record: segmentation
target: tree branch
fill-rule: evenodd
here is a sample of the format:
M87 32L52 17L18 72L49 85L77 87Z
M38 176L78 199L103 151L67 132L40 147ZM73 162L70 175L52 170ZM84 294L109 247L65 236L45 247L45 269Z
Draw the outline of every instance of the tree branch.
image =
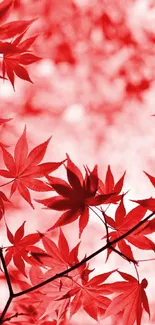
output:
M137 229L143 224L150 218L154 215L155 215L155 211L149 215L133 227L125 233L123 234L118 238L114 239L114 240L107 243L107 244L85 258L81 261L68 269L64 271L59 273L52 277L34 286L25 290L14 294L14 297L18 297L31 292L38 289L54 280L62 277L76 269L96 256L108 248L111 248L111 244L112 245L119 242L121 240L125 238Z
M0 257L4 271L6 279L10 294L10 296L13 295L13 291L9 275L5 261L4 257L3 256L3 252L1 247L0 249Z
M10 296L8 299L7 303L6 304L0 317L0 323L1 325L4 321L4 318L7 311L10 305L13 298L13 296Z
M9 307L14 296L14 295L10 279L9 275L3 254L2 248L0 248L0 257L4 271L5 276L6 280L9 290L9 297L7 302L0 317L0 324L4 323L3 322L4 317Z
M74 265L68 269L42 282L37 285L20 292L14 293L12 287L10 279L8 272L3 255L2 251L2 247L0 250L0 256L4 270L4 271L10 294L10 296L1 315L0 320L0 324L4 323L4 318L7 311L10 305L12 300L17 297L30 293L57 279L67 275L67 274L76 269L96 256L108 248L112 249L112 245L116 244L117 243L121 240L125 238L132 233L137 229L155 214L155 211L149 215L125 233L120 236L120 237L115 239L111 241L108 240L107 244L88 256L78 263Z

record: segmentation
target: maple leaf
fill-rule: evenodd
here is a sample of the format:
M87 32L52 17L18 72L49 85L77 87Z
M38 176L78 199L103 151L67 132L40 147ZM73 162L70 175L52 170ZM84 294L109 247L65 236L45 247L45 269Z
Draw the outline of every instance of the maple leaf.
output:
M69 298L74 297L70 303L70 318L82 307L89 316L98 321L100 317L104 314L109 305L110 305L111 301L111 300L103 295L110 294L110 291L106 288L105 290L103 283L112 273L116 271L117 270L113 270L113 271L98 275L94 277L90 280L84 283L77 283L77 285L75 288L71 289L64 295L60 298L58 299L65 299Z
M41 265L42 263L36 256L38 257L44 255L48 255L43 250L33 245L39 242L41 237L40 237L39 233L35 233L27 235L24 238L24 232L25 220L22 225L17 229L14 235L12 234L7 225L6 224L7 233L7 237L12 246L7 247L6 250L5 261L7 266L13 259L14 264L19 271L25 276L27 277L25 270L25 261L30 264L33 265Z
M124 314L121 318L122 325L132 325L136 322L137 325L141 324L142 313L144 309L148 314L150 318L150 312L148 300L145 290L148 284L148 281L144 278L140 284L137 279L132 276L128 274L123 272L117 271L126 281L121 281L105 285L105 288L111 290L111 293L116 292L121 292L121 294L115 297L111 302L106 311L104 315L104 318L108 317L112 315L116 315L122 312Z
M49 316L53 318L53 314L57 313L57 320L56 324L62 324L68 307L69 299L67 299L64 301L57 301L56 299L61 297L61 295L66 293L72 285L72 281L65 277L61 279L63 280L57 279L38 289L33 292L29 292L22 298L21 296L18 302L18 311L21 311L32 317L36 320L35 324L40 324L39 320L44 316L46 317ZM19 281L18 284L22 290L22 291L32 287L50 278L52 270L48 270L47 272L43 273L39 267L35 266L31 266L29 270L29 283L25 281ZM59 284L63 282L62 287L61 285L61 289Z
M28 155L28 147L26 133L26 126L23 133L17 142L14 151L14 158L7 150L2 147L3 156L4 162L7 168L7 170L0 169L0 175L7 178L13 178L13 183L11 187L11 195L18 189L21 196L34 208L31 199L30 193L28 188L35 191L49 191L52 189L46 184L42 180L35 179L42 177L46 174L50 173L58 168L64 161L60 162L51 162L39 164L43 158L45 154L47 146L51 138L51 136L48 140L31 150L31 151Z
M22 302L22 306L25 306L31 299L31 304L38 303L40 307L39 310L39 318L44 314L50 315L55 311L57 311L57 316L60 322L64 315L67 311L67 307L70 300L66 298L65 302L60 301L58 300L62 295L67 293L70 289L77 286L76 281L78 281L81 283L85 283L88 279L89 275L91 271L87 269L88 267L85 263L78 268L69 273L69 277L65 276L55 280L42 287L35 293L29 293L27 298ZM26 284L28 283L21 281L17 281L23 291L24 290L52 277L61 272L67 270L67 268L79 262L78 255L79 243L71 250L70 250L65 236L61 229L60 231L58 241L58 246L49 238L42 234L40 234L41 239L47 255L41 259L43 263L44 267L48 266L49 270L45 273L42 272L38 266L31 266L29 274L30 280L32 285Z
M121 191L123 187L124 179L126 172L124 172L124 173L120 179L119 179L117 183L115 183L113 173L112 175L111 169L109 164L107 170L105 180L104 184L100 178L99 181L99 192L103 194L113 193L117 193L116 194L112 196L108 199L106 203L117 203L122 197L122 195L118 195Z
M28 21L16 21L4 24L5 25L0 26L0 39L3 41L0 41L0 52L3 56L2 63L2 74L3 72L2 78L6 80L5 76L6 74L12 85L15 91L14 83L15 79L15 74L20 78L27 81L33 83L27 71L23 65L28 65L38 61L42 59L28 52L30 47L38 36L33 36L22 42L21 41L27 30L30 26L36 19L33 19ZM2 6L2 10L0 10L0 15L9 9L13 1L8 1L3 2L0 6ZM6 42L6 40L14 37L17 36L12 42Z
M108 216L104 213L105 221L106 219L107 225L108 225L113 228L113 230L109 232L109 239L112 241L124 234L130 229L136 225L137 223L141 221L145 214L147 210L145 207L139 206L133 208L130 212L126 214L126 210L124 206L123 199L122 199L116 210L115 215L115 220ZM117 243L112 246L116 247L117 244L119 249L127 258L134 259L133 254L131 248L126 242L127 241L140 249L144 249L148 250L155 249L155 245L151 240L144 236L144 233L141 233L140 230L134 230L130 235L126 236L126 238L121 240ZM113 250L109 249L107 251L107 259L112 251ZM150 229L150 233L152 232ZM106 237L105 235L104 238Z
M11 83L15 91L14 83L15 79L15 74L20 78L29 82L33 83L29 76L28 72L27 71L23 66L24 65L29 65L38 61L42 59L41 58L34 55L35 54L29 53L24 53L27 52L31 42L32 45L32 39L34 43L34 41L37 36L34 37L29 39L28 39L20 44L16 45L15 46L15 41L12 43L5 42L5 43L0 42L0 51L3 55L2 69L3 71L3 78L5 78L5 74L7 74L7 76Z
M79 263L78 254L79 249L80 245L80 242L70 251L68 243L66 238L62 230L60 229L58 241L58 245L56 245L54 241L53 241L45 235L44 235L40 233L42 242L47 256L43 257L42 260L43 264L51 268L50 275L51 276L62 271L66 270L66 268L70 267L78 263ZM69 274L75 278L73 279L81 277L79 278L83 281L87 281L89 276L89 274L93 271L88 269L88 265L84 262L78 269L74 270Z
M85 167L85 179L77 166L73 163L67 154L67 165L66 170L69 184L65 181L59 178L48 176L47 177L49 184L59 195L54 197L36 201L46 206L50 209L61 211L67 211L62 214L58 220L49 230L68 224L74 221L79 217L79 238L87 225L89 220L89 206L96 206L106 202L109 197L114 194L109 193L104 195L97 194L98 186L98 177L97 164L91 173Z

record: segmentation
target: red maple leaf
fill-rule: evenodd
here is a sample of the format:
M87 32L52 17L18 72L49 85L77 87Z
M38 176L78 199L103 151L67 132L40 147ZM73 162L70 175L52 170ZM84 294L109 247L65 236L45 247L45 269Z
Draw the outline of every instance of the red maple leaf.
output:
M23 65L28 65L38 61L38 60L42 59L30 53L29 49L35 40L37 36L33 36L22 42L21 41L27 30L30 26L36 19L34 19L27 21L15 21L1 25L0 28L0 52L3 56L2 61L2 74L1 78L5 79L6 74L11 83L14 89L15 74L20 78L27 81L32 82L27 71ZM8 13L12 5L13 1L5 0L0 5L0 21L3 20ZM15 37L17 38L9 42L5 40L12 38Z
M41 238L39 233L29 234L24 237L24 232L25 220L22 225L17 229L14 235L11 232L7 225L7 235L8 239L12 245L6 248L6 250L5 261L7 266L13 259L13 262L16 267L23 275L27 277L25 270L25 261L30 264L33 265L40 265L42 264L40 256L47 256L46 252L45 252L41 249L38 247L34 246Z
M36 201L45 205L50 209L61 211L67 211L62 214L58 220L49 230L53 229L57 227L65 225L74 221L79 217L79 237L87 225L89 220L89 206L95 206L99 205L103 203L114 193L110 193L102 195L97 193L98 189L98 177L97 164L91 173L85 167L85 179L77 166L72 162L67 154L67 165L66 170L69 184L65 181L59 178L48 176L49 184L59 195L54 197Z
M102 194L117 193L109 198L106 202L107 203L117 203L122 197L122 195L118 195L122 190L124 181L125 173L127 172L124 172L124 173L120 179L119 179L117 183L115 183L113 173L112 175L111 169L109 164L107 170L105 180L104 184L100 178L99 181L99 192Z
M113 230L109 232L109 239L112 241L124 234L130 229L136 225L136 224L142 220L147 210L145 207L139 206L133 208L130 212L126 214L126 210L124 206L123 199L122 199L116 210L115 215L115 220L108 216L104 213L104 216L107 223ZM115 247L118 245L119 250L127 257L134 259L133 254L131 248L126 242L127 241L140 249L144 249L148 250L155 249L155 245L151 240L144 236L144 233L141 233L139 229L133 232L124 239L121 240L117 243L112 246ZM107 259L112 251L113 250L109 249L107 251ZM150 233L152 232L150 229ZM106 237L105 235L104 238Z
M80 242L70 251L68 243L66 238L62 230L60 229L59 237L58 241L58 245L56 245L54 241L53 241L45 235L41 234L41 239L47 256L43 256L42 261L44 265L49 267L51 268L50 275L51 276L62 271L66 270L66 268L70 267L78 263L79 263L78 254L80 243ZM79 278L83 280L84 281L88 280L88 277L92 270L89 270L87 265L88 264L84 263L82 265L75 270L70 273L71 276L74 276L74 278Z
M137 325L141 324L142 313L144 309L148 314L150 317L150 312L148 300L145 290L149 282L145 279L143 279L140 284L135 277L123 272L117 271L126 281L121 281L104 285L106 289L110 289L111 293L116 292L121 292L121 294L114 298L111 302L106 311L104 315L104 319L105 318L112 315L116 315L120 313L124 313L123 314L121 318L121 324L124 325L132 325L136 322Z
M6 74L12 85L14 89L15 74L20 78L24 80L26 80L32 83L32 82L27 71L23 66L24 65L28 65L36 62L42 59L38 57L31 53L30 53L29 49L37 37L38 36L34 36L29 38L22 42L20 42L22 38L25 33L25 31L17 37L14 41L10 42L0 42L0 53L3 54L2 68L3 76L4 80ZM32 20L26 25L30 25L34 20Z
M20 301L22 309L25 308L25 304L28 305L30 300L33 305L33 310L39 318L44 314L50 315L57 310L57 316L59 320L64 317L63 313L66 313L69 300L67 297L65 301L58 300L61 296L65 294L72 288L72 289L77 286L76 281L79 281L79 283L85 283L88 279L91 270L88 269L88 265L85 263L77 269L70 272L69 277L67 275L63 277L57 279L40 288L36 292L28 293L28 297L24 298L24 300ZM38 266L31 266L29 274L30 280L32 285L31 285L24 281L24 282L19 280L18 283L22 290L24 290L40 283L43 281L48 279L63 271L67 270L67 268L79 262L78 255L79 243L71 250L70 250L65 236L61 229L58 240L58 246L49 238L42 234L41 235L42 242L45 249L46 256L41 257L42 262L44 267L48 266L48 271L43 273ZM35 310L35 303L40 305L39 312Z
M100 316L103 316L111 301L110 299L104 296L105 295L110 293L109 289L105 289L103 283L115 270L99 275L98 275L94 277L90 280L82 283L77 283L76 287L71 289L64 295L59 299L65 299L69 298L74 297L70 303L70 318L82 307L89 316L93 318L97 321L99 320Z
M69 298L64 301L58 301L57 299L61 297L61 295L66 293L73 284L73 281L72 281L66 277L61 278L63 279L56 279L47 284L48 285L43 286L34 292L28 292L25 296L21 297L18 303L18 310L23 312L30 316L32 316L34 320L35 318L37 325L39 320L43 315L53 317L57 313L57 323L55 324L60 324L60 321L64 318L67 311L68 304L69 302ZM30 288L50 278L53 274L52 269L45 272L42 271L41 268L35 266L31 266L29 272L29 283L25 281L19 281L18 284L22 290ZM39 305L39 310L38 308Z
M11 191L11 195L18 189L21 196L34 208L31 199L30 193L28 188L35 191L47 191L51 190L50 186L49 186L40 180L36 179L42 177L46 174L50 173L58 168L64 161L60 162L51 162L39 164L43 158L45 154L47 147L51 137L46 141L36 147L28 154L28 147L26 133L26 126L24 131L17 143L14 150L14 158L7 150L2 147L3 156L4 162L7 168L7 170L0 169L0 175L7 178L13 178L12 182Z
M104 294L110 294L109 290L102 289L102 284L115 270L96 276L90 280L89 279L90 270L88 270L88 267L85 262L81 267L69 273L69 275L57 279L40 288L36 291L28 294L28 298L24 298L22 302L22 308L29 302L30 298L34 306L36 303L40 305L39 312L39 316L46 314L50 315L55 310L57 310L59 317L62 316L62 311L65 312L70 308L70 317L78 311L81 306L83 306L84 310L92 317L97 320L103 314L110 303L110 299L104 297ZM62 231L60 231L58 242L58 246L49 238L45 236L41 236L44 247L47 253L50 256L48 264L48 257L43 258L44 264L51 268L45 274L37 267L32 266L30 270L30 280L33 286L65 270L69 267L79 262L77 255L78 253L79 244L77 245L70 251L67 241ZM24 290L32 286L24 282L19 282L22 290ZM74 299L71 301L71 296Z

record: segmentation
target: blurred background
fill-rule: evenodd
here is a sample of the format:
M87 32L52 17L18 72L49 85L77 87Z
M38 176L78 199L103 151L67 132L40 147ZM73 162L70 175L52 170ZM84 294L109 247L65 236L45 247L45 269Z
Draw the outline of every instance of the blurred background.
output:
M14 118L8 123L3 125L0 130L1 142L10 146L9 151L13 152L15 143L23 131L25 124L27 125L28 142L30 149L44 141L51 135L53 136L44 161L59 161L65 158L66 151L72 159L81 169L86 163L91 169L97 162L100 176L104 182L108 163L110 165L116 182L126 169L127 172L124 185L124 192L130 189L127 199L140 199L154 196L154 188L144 174L144 170L155 177L155 139L154 135L155 117L151 116L155 113L155 84L154 80L155 72L155 2L150 0L21 0L15 0L14 7L7 21L38 18L28 30L26 36L39 35L32 47L34 54L43 58L42 60L27 67L34 85L17 78L15 93L9 81L0 80L0 118ZM51 214L56 221L57 213L42 210L40 206L34 203L36 208L34 212L23 199L19 199L19 195L15 194L12 199L13 205L7 208L6 219L13 233L25 219L27 233L41 229L46 230L51 223ZM101 239L105 231L95 217L91 215L89 225L83 235L81 247L81 257L99 248L103 243ZM105 264L105 253L91 261L91 267L97 267L93 275L121 266L121 270L128 271L136 277L134 268L118 256L112 254L107 264ZM139 270L141 278L146 277L151 285L147 290L148 296L152 305L154 304L152 262L140 264ZM72 248L78 242L77 224L64 227L64 231ZM79 312L70 324L75 325L82 323L86 325L97 324L84 313ZM153 253L137 251L138 256L142 258L154 257ZM62 167L53 174L64 178L64 169ZM4 225L1 239L3 246L7 243ZM135 205L126 199L125 203L128 212ZM10 186L5 186L5 193L9 195ZM114 215L115 207L109 209L109 214ZM155 317L152 312L151 324L154 324ZM107 325L111 324L111 320L101 322ZM148 325L148 319L144 317L144 324ZM36 198L38 194L32 192L32 196ZM4 164L1 158L1 169ZM5 183L2 176L1 184ZM57 237L57 230L53 236ZM40 197L45 197L43 192Z

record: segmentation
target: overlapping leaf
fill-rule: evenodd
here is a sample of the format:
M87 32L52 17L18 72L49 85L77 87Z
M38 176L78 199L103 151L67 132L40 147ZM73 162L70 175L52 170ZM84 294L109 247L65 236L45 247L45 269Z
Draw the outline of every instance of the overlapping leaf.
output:
M40 257L45 256L47 256L46 252L40 248L33 245L39 242L41 237L38 233L29 234L24 237L24 230L25 222L23 222L23 223L16 231L14 235L11 232L7 225L7 235L9 242L13 245L6 248L6 250L5 261L7 266L10 262L12 260L17 269L25 276L28 276L26 275L25 266L25 261L30 264L33 265L40 265L42 264L41 259Z
M109 197L114 194L109 193L103 195L97 193L98 189L98 173L96 165L91 173L85 167L85 179L77 166L72 162L69 156L67 156L67 165L66 170L69 184L65 181L59 178L48 176L49 184L59 195L51 198L40 200L36 200L36 201L45 205L50 209L61 211L67 211L62 214L58 220L49 230L68 224L74 221L79 217L79 237L87 225L89 220L89 206L96 206L106 202Z
M24 300L20 301L20 307L26 311L25 304L29 306L29 301L31 298L31 304L35 307L38 303L40 307L34 316L41 317L44 315L51 315L52 317L53 312L57 311L58 325L60 320L64 321L63 320L65 312L66 313L69 301L69 297L64 301L59 299L63 295L67 293L71 288L75 288L77 286L76 281L80 281L82 283L88 281L88 276L91 271L87 269L88 267L85 262L81 267L76 270L70 271L69 277L65 276L57 279L40 288L36 291L28 294L28 297L24 298ZM57 246L51 239L40 233L40 237L44 246L46 254L41 258L42 262L42 266L48 266L49 270L44 273L42 271L38 266L31 266L29 274L31 285L24 281L18 281L20 286L22 290L29 288L38 284L63 271L67 270L67 268L79 262L78 257L78 251L80 243L78 243L71 251L68 245L67 240L61 229L60 230Z
M148 314L150 317L150 312L148 300L145 290L146 286L147 288L148 283L146 279L143 279L140 284L135 277L123 272L119 272L119 273L125 281L121 281L113 283L111 283L108 285L105 284L105 288L109 289L112 293L116 292L120 292L121 294L114 298L111 302L106 311L104 315L104 319L105 318L112 315L116 315L120 313L124 313L123 314L121 318L121 324L124 325L131 325L135 324L135 320L137 325L141 325L142 314L144 309Z
M35 320L35 324L42 324L41 321L44 316L45 318L49 317L57 320L52 324L65 324L65 314L66 316L69 300L68 298L64 301L55 300L61 296L61 292L64 293L68 290L68 286L64 277L63 285L60 291L60 280L55 280L47 285L42 287L34 292L29 293L19 299L18 304L18 311L22 312L28 316L33 318ZM30 284L22 280L19 284L22 290L32 287L47 279L48 275L48 270L44 275L40 268L32 266L29 273L30 277ZM71 285L71 280L67 282Z
M133 208L130 212L126 214L126 210L124 206L123 199L122 199L116 210L115 215L115 220L112 219L112 218L105 214L104 215L107 223L113 230L110 229L109 234L109 238L111 241L119 237L124 234L130 229L143 219L147 210L147 208L140 206ZM140 249L149 250L155 250L155 245L149 238L145 237L144 232L142 234L140 230L135 230L134 232L129 235L124 239L120 240L118 243L113 245L115 248L117 244L119 249L127 258L134 259L133 254L131 248L126 242L127 241ZM110 253L112 252L111 249L108 249L107 253L107 257L108 259ZM148 234L152 232L150 228L147 233ZM143 229L144 225L143 227L140 229Z
M11 83L14 89L15 75L22 79L27 81L32 82L28 73L24 66L31 64L40 60L40 58L31 53L30 53L29 49L35 40L37 36L30 37L26 40L21 42L21 41L27 30L30 26L36 19L34 19L27 21L15 21L4 24L0 26L0 52L3 56L2 65L2 74L1 78L6 79L6 75ZM13 1L5 0L0 5L0 22L2 22L8 13L12 5ZM11 41L5 41L9 39L16 37L17 38Z
M63 299L74 297L70 303L70 317L71 317L82 307L89 316L93 318L97 321L99 320L100 316L103 316L111 301L110 299L104 296L110 293L111 292L107 289L109 288L105 289L103 283L115 270L102 274L98 275L94 277L90 280L89 281L85 281L85 283L77 283L76 287L68 291L65 295L60 298Z
M6 42L0 42L0 51L3 55L2 70L4 80L6 75L10 81L14 89L15 75L24 80L28 81L32 83L32 82L27 71L24 66L24 65L28 65L36 62L40 60L40 58L29 52L29 48L33 43L35 40L37 36L32 37L22 42L20 42L25 32L18 36L12 43ZM33 22L32 20L29 24Z
M26 133L26 126L24 131L17 143L14 150L14 158L6 149L2 148L4 162L8 170L0 170L0 175L7 178L13 178L13 183L11 187L11 195L18 189L21 196L33 207L31 200L30 192L29 192L28 188L35 191L50 191L51 187L44 183L44 182L35 178L43 177L46 173L46 175L57 169L63 162L51 162L39 164L43 158L45 154L48 144L51 138L36 147L28 154L28 147Z
M54 241L49 238L45 235L41 234L41 238L47 257L46 256L42 258L43 264L51 268L50 275L51 276L55 275L55 274L60 272L66 270L66 268L73 266L75 263L79 263L78 254L80 243L80 242L70 251L68 243L66 238L62 230L60 229L59 237L58 241L58 245L56 245ZM87 281L89 276L89 275L92 271L88 269L87 263L83 263L79 268L75 270L70 273L71 276L74 276L74 279L80 278L83 281Z

